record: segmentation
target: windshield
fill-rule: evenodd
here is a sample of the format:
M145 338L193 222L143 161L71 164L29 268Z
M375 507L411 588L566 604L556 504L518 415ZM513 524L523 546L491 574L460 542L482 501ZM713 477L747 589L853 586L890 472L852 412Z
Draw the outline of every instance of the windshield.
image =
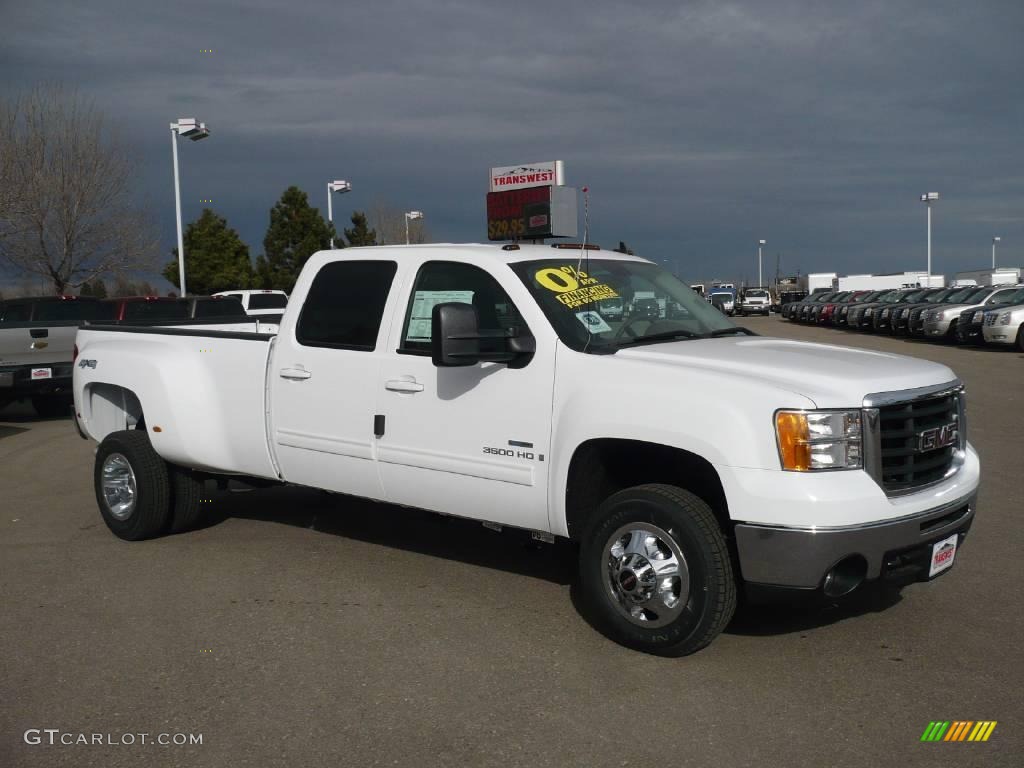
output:
M642 261L590 259L573 254L563 258L514 263L510 266L534 297L563 342L573 350L607 354L625 346L741 332L719 311L672 275L657 265ZM609 313L609 300L621 299L622 303ZM725 294L731 302L732 294Z
M970 303L981 302L987 299L992 289L988 287L976 288L969 289L965 294L957 294L957 296L952 296L947 300L951 303Z
M767 298L768 294L767 291L761 290L747 290L744 295L749 298L751 297L758 298Z
M948 300L955 291L948 289L933 292L924 296L920 301L927 303L941 303Z
M1002 304L1020 304L1024 303L1024 287L1010 293L999 295L995 303Z

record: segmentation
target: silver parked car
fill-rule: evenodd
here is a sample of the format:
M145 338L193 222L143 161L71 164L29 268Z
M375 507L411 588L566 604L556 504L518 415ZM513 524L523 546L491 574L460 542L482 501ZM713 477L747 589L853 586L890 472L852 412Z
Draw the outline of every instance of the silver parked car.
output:
M926 338L955 340L957 330L956 326L963 311L974 308L983 310L988 306L1000 303L1016 291L1017 286L994 286L961 291L947 298L947 302L930 309L926 309L923 314L923 333Z

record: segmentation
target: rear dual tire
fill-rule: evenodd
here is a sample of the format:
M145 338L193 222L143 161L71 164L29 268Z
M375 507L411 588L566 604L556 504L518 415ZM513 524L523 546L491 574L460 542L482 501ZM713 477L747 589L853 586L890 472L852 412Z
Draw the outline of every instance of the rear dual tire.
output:
M104 521L113 534L125 540L136 541L154 538L169 533L181 532L194 527L199 523L208 501L205 497L203 480L194 471L168 464L155 452L146 433L140 430L126 430L112 433L102 441L97 451L94 468L94 483L97 502Z

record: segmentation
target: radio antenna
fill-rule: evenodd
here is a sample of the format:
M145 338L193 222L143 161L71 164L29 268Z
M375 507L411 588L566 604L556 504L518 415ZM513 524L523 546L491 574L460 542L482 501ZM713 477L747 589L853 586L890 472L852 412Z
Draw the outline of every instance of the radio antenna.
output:
M583 185L582 189L584 204L584 225L583 244L577 266L576 270L578 278L580 272L580 268L584 260L586 260L586 273L589 279L590 274L589 261L589 250L587 246L589 234L589 188ZM587 331L588 333L584 347L583 352L586 353L593 335L588 326ZM587 302L586 306L592 303Z
M584 202L584 227L583 244L577 266L577 274L585 258L587 261L587 271L589 274L589 252L587 247L589 234L589 188L583 185L582 190Z

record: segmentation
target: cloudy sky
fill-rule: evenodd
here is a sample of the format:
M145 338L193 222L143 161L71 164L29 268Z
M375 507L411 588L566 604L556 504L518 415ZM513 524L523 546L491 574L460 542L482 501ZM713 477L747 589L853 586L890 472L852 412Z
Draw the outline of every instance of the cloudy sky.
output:
M934 272L986 267L993 235L1001 235L1000 262L1024 265L1024 2L964 0L821 2L662 2L433 0L352 2L348 0L126 1L0 0L0 89L5 93L46 79L75 86L113 116L140 160L139 190L159 216L165 254L174 244L174 204L168 122L176 117L197 116L214 131L210 140L181 145L184 216L195 218L207 197L259 255L269 209L286 185L299 184L326 213L326 180L350 179L354 192L336 199L336 218L380 200L425 211L434 239L454 242L486 239L484 204L490 166L562 158L570 186L590 186L592 239L612 248L620 239L648 258L667 259L684 278L756 279L756 240L766 238L765 273L773 276L778 253L783 271L901 271L925 266L925 212L918 195L937 190L943 197L934 210Z

